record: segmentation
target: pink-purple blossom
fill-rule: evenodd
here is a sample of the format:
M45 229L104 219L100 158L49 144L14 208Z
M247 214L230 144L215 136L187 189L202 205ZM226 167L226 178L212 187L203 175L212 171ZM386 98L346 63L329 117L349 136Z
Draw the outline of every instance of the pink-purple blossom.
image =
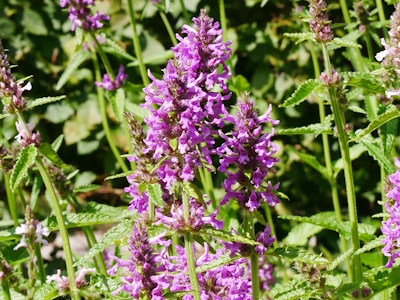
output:
M36 147L40 146L41 141L40 138L40 133L38 132L33 132L35 125L30 123L26 124L26 128L23 124L22 121L19 121L15 123L18 134L15 138L18 142L22 148L28 147L31 144L35 145Z
M106 90L115 90L119 88L123 85L124 81L124 80L128 78L128 75L124 74L124 67L125 66L121 65L118 73L116 76L115 81L112 81L109 76L109 74L105 74L101 82L95 82L96 86L101 87L102 87Z
M33 243L38 244L40 243L46 246L46 245L50 244L43 238L43 236L47 237L50 233L49 228L48 228L44 226L37 220L30 220L29 222L21 224L15 229L15 234L22 235L22 237L20 242L16 247L15 245L14 250L20 249L19 248L23 247L27 248L28 244L26 240L28 237L28 239L33 241Z

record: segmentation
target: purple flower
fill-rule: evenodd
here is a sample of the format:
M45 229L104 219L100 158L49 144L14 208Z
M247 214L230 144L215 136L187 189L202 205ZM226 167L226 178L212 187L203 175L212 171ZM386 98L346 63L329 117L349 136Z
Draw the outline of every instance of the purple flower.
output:
M400 257L400 243L399 245L400 237L400 169L398 169L394 174L389 175L389 181L391 186L389 191L387 192L386 196L389 200L385 203L385 207L390 216L386 221L382 221L381 232L385 236L382 240L382 244L386 245L382 248L382 252L385 256L389 257L389 261L386 265L387 268L391 268L396 258ZM395 162L397 167L400 168L400 163L400 161L395 157Z
M69 281L68 277L64 276L61 275L61 270L59 269L58 268L57 273L58 274L48 275L45 282L48 284L54 281L57 283L59 291L61 292L65 292L69 291L70 288ZM83 267L79 271L75 279L75 284L77 288L81 288L85 286L86 284L85 276L89 273L96 273L96 269L95 268L89 269L87 269Z
M15 138L18 142L20 146L24 148L30 146L28 145L33 144L37 147L39 147L41 142L40 138L40 134L39 132L33 133L33 128L34 130L35 125L30 123L26 124L26 128L29 130L27 132L21 121L15 123L18 134Z
M94 0L60 0L60 6L65 7L69 4L69 19L71 20L72 24L71 30L74 31L77 27L81 27L83 30L92 31L103 27L102 21L106 21L109 20L109 16L104 14L104 12L101 13L97 12L93 15L89 6L94 5Z
M310 17L310 28L314 35L316 41L325 43L332 41L333 37L334 37L333 33L330 28L330 24L331 22L328 18L327 9L325 0L311 0L309 5Z
M259 278L260 290L265 291L270 291L270 287L275 283L275 280L273 274L274 270L274 266L268 262L267 258L264 256L259 256L258 260L259 262ZM246 278L248 278L248 280L251 280L251 263L249 259L248 262L248 267L246 275Z
M15 234L22 235L21 241L18 245L14 247L14 251L22 247L28 248L28 244L26 241L27 238L29 241L29 243L32 242L36 244L40 243L46 246L49 244L44 238L43 240L43 236L49 236L50 232L48 228L43 226L42 225L38 220L34 220L32 219L27 222L22 224L15 229Z
M96 86L101 87L102 87L106 90L115 90L119 88L123 85L124 80L128 78L128 75L124 74L124 69L123 65L121 65L118 73L114 81L111 80L108 74L105 74L103 77L102 82L95 82Z
M220 166L218 170L226 173L228 176L222 185L226 189L226 194L219 204L224 205L231 199L236 199L241 207L250 211L256 210L262 203L267 202L271 207L280 201L272 191L278 188L279 184L273 186L269 180L266 189L261 185L279 160L273 155L280 149L270 140L274 135L274 129L269 133L262 134L262 124L269 123L273 125L277 125L278 121L269 118L272 108L271 104L268 110L263 116L259 117L254 107L253 101L248 99L247 94L244 94L242 99L238 101L238 111L236 117L231 116L226 112L225 120L236 125L228 136L219 130L220 135L225 141L221 146L216 149L216 153L220 156ZM237 171L233 173L227 169L233 166Z
M112 293L116 295L121 291L129 292L134 299L139 299L141 292L145 293L150 299L163 299L162 292L170 287L172 276L166 272L171 269L171 264L167 257L167 248L171 243L171 241L166 241L162 239L165 233L150 239L149 238L146 230L147 226L142 219L134 223L132 234L128 241L130 253L129 260L122 260L116 257L113 257L116 263L107 273L114 276L118 268L124 269L123 281L122 286ZM155 252L154 247L155 244L163 246L160 252Z
M145 142L147 146L146 152L153 152L153 157L157 161L166 156L168 157L158 169L158 175L169 189L174 181L193 181L196 169L205 163L211 165L210 149L214 146L214 140L212 136L214 132L213 125L222 126L222 121L218 116L224 112L223 101L230 98L225 81L231 76L225 64L230 54L229 43L222 43L222 31L219 27L219 23L214 21L203 10L198 18L193 18L194 28L184 25L182 29L183 37L176 35L180 43L172 49L174 53L174 59L169 61L165 69L162 80L157 79L149 72L152 83L144 89L146 95L143 107L150 110L150 115L145 120L149 128ZM222 90L222 94L217 92L218 88Z
M247 263L246 259L242 258L228 264L197 274L199 283L200 294L201 300L216 299L239 299L248 300L252 299L251 282L246 276ZM170 258L174 261L175 275L170 290L171 292L186 291L190 291L191 289L186 256L186 252L183 247L176 245L177 256ZM196 266L198 267L216 260L226 252L222 249L216 250L215 254L210 254L208 244L204 243L204 253L196 260ZM186 300L191 300L194 298L188 294L182 298Z

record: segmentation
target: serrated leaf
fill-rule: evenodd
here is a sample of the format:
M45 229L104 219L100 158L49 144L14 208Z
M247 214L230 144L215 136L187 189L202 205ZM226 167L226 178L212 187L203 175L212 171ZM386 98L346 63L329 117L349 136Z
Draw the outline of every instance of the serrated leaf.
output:
M277 284L272 286L270 291L268 292L268 296L272 297L272 299L274 299L280 295L282 295L286 294L291 291L294 290L300 289L300 288L305 286L305 279L301 276L297 274L295 274L291 279L290 281L282 283L283 284Z
M372 269L367 271L363 273L363 278L368 282L368 286L374 291L374 294L383 291L400 284L400 265L396 264L391 268L386 268L383 266Z
M332 114L325 119L324 123L318 123L300 127L285 129L277 129L275 133L277 135L297 135L308 134L312 134L316 137L320 134L324 133L332 135L333 131L331 127L331 123L333 119L333 118Z
M393 174L396 170L394 163L387 158L384 154L383 150L382 149L374 138L370 135L367 135L355 141L363 145L368 152L371 157L382 165L388 174ZM351 134L351 138L355 138L355 133Z
M66 96L64 95L60 96L52 97L45 97L36 99L27 106L27 109L31 109L35 107L51 103L59 101L66 98Z
M338 265L349 257L351 256L354 251L353 248L352 248L343 253L338 257L331 263L327 266L326 270L329 271L331 271L335 269Z
M200 266L196 267L196 272L197 274L202 273L215 268L226 265L236 260L244 258L241 256L237 256L231 257L230 254L227 253L220 256L215 260L211 261Z
M284 37L285 36L296 39L296 44L298 44L304 41L309 40L314 41L314 34L310 32L306 32L308 33L284 33Z
M312 224L306 223L299 223L292 228L287 236L284 240L285 245L292 246L302 246L306 245L310 237L316 234L324 229L323 227ZM334 212L324 212L314 215L316 217L328 220L336 218Z
M71 169L71 167L70 167L64 163L58 155L56 151L54 150L50 144L46 143L43 143L40 145L39 152L48 159L55 165L62 169Z
M52 286L54 285L48 284L43 284L45 285L41 285L35 292L33 296L33 300L51 300L56 298L59 297L59 294L57 289Z
M125 109L125 94L124 89L120 88L115 91L107 91L107 97L111 103L114 115L118 122L122 122L123 118L123 113Z
M116 223L121 221L121 216L114 216L114 217L106 215L101 214L89 213L68 213L63 215L66 227L69 228L73 228L87 226L91 226L95 225L104 224ZM58 226L57 221L54 214L47 219L47 225L45 221L45 225L52 231L57 230Z
M75 53L74 54L70 59L66 68L58 81L56 86L56 90L60 90L65 84L69 79L71 76L78 68L82 63L90 58L90 52L81 49Z
M0 242L1 242L12 240L19 239L22 237L19 235L14 234L14 228L6 230L4 230L0 231Z
M334 295L338 297L343 296L348 293L350 293L358 289L361 289L364 285L365 287L365 282L353 282L351 283L346 283L340 286L336 289L334 291Z
M381 131L380 135L382 139L382 146L384 150L385 155L389 157L392 150L394 146L395 139L397 134L397 130L399 121L397 118L392 120L381 126Z
M333 219L329 220L324 219L314 216L310 217L292 216L279 216L280 218L299 222L303 222L312 224L324 227L326 229L332 230L337 232L347 239L351 239L351 227L349 221L345 221L339 222ZM370 241L375 238L374 233L377 229L373 226L368 224L360 223L358 225L360 239L367 241Z
M63 133L62 135L61 133L52 143L51 145L52 149L56 152L58 152L59 148L61 147L64 137Z
M309 79L298 87L295 91L289 98L285 100L281 107L288 107L295 106L306 100L313 92L314 90L320 86L320 84L318 80L314 79Z
M125 49L120 46L117 42L108 37L106 38L105 39L105 44L103 44L103 50L106 52L122 57L131 61L136 61L137 59L131 55L127 53Z
M385 89L382 85L378 80L376 75L373 75L369 73L357 72L343 72L345 73L340 73L340 74L343 79L343 83L346 85L355 86L353 87L361 88L364 90L371 92L375 94L383 94L385 93Z
M353 255L359 255L366 252L371 250L382 246L382 242L383 236L380 236L375 239L369 242L362 247L355 251Z
M355 42L348 40L340 38L335 38L330 42L329 41L328 45L334 45L336 49L337 48L343 47L362 48L362 46Z
M106 296L107 296L111 297L108 299L114 299L118 300L127 299L132 299L131 295L127 292L123 291L119 292L117 295L113 295L114 291L121 287L121 277L117 276L113 277L113 278L97 274L99 275L92 276L90 280L90 286L94 288L97 291Z
M327 168L319 163L316 157L308 154L302 153L298 151L294 148L290 146L287 146L288 149L296 154L301 159L306 163L316 170L327 179L329 180L329 174Z
M258 210L254 210L253 213L256 218L262 225L267 226L268 223L267 222L264 217Z
M121 178L126 177L135 173L134 171L128 171L130 172L126 172L118 174L111 176L106 177L104 180L109 180Z
M283 247L281 248L277 248L272 251L273 252L268 252L267 255L272 255L287 259L290 261L298 261L315 264L326 264L330 262L325 258L324 258L320 255L314 254L307 251L299 248L289 247Z
M140 195L145 191L146 191L146 183L144 182L140 182L137 188L139 192L139 196Z
M11 115L7 113L5 114L0 114L0 120L9 116Z
M360 144L357 144L349 148L350 157L351 161L353 161L360 157L366 150L364 146ZM341 158L338 160L333 162L333 168L337 171L338 171L344 168L344 163L343 158Z
M352 105L353 106L349 106L347 109L352 111L358 113L362 114L367 115L367 112L365 110L358 106Z
M18 159L12 171L10 179L10 185L12 190L15 191L19 185L23 178L27 176L28 169L34 164L36 156L37 156L37 148L32 144L29 145L29 146L22 149Z
M104 204L102 204L95 202L89 202L86 207L85 206L84 212L93 213L115 217L119 216L121 218L129 218L135 216L134 212L129 210L125 207L121 206L116 207Z
M14 249L15 245L9 245L7 246L3 246L1 250L1 255L4 260L10 265L13 266L17 266L22 263L28 260L29 260L29 255L26 248L22 247L15 250Z
M245 237L239 235L235 235L229 232L221 230L217 230L212 228L203 228L197 232L200 234L203 234L208 235L225 240L233 242L236 242L249 245L258 245L259 243L255 241Z
M132 221L124 220L116 226L107 231L102 238L97 244L93 245L91 249L77 262L74 265L74 267L83 265L90 260L96 255L104 250L107 246L111 245L114 241L119 240L125 237L132 229Z
M36 206L37 202L40 192L41 188L43 184L42 178L39 176L35 176L33 181L31 194L30 197L30 205L32 210L34 210Z
M190 182L184 182L182 185L183 191L187 193L190 197L195 198L199 202L205 207L207 207L206 203L204 201L203 196L201 192L197 186L194 183Z
M15 291L14 289L10 288L10 295L12 300L26 300L26 296L24 296L24 295L20 293ZM0 300L5 300L6 298L5 299L4 294L2 291L0 294Z
M377 129L384 124L388 122L393 119L399 118L400 116L400 111L394 106L393 106L388 110L380 115L375 119L371 121L371 122L367 127L367 128L358 130L354 133L356 134L355 140L359 139L363 137Z
M147 184L146 188L148 197L153 203L159 207L163 207L164 206L163 193L161 187L159 183L154 183L152 184Z
M97 189L100 188L100 185L94 184L88 184L90 185L79 186L75 188L74 187L73 193L84 193L92 191Z

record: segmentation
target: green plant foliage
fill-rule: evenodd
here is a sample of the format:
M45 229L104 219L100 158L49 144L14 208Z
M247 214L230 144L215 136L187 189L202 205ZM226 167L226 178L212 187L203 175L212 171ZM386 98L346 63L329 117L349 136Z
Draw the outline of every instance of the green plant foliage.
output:
M384 94L385 90L381 83L378 81L378 77L375 75L365 73L357 72L343 72L345 73L340 73L340 75L343 79L343 84L363 89L364 90L371 93Z
M236 242L249 245L255 245L259 244L259 243L251 239L247 238L243 236L237 235L232 234L232 233L221 230L217 230L212 228L203 228L200 230L196 232L199 234L203 234L214 237L215 238L219 238L223 240L232 242Z
M45 97L37 99L31 102L27 107L27 109L31 109L35 107L51 103L59 101L65 99L66 97L64 94L63 96L51 97Z
M308 98L320 85L319 81L315 79L309 79L298 87L292 95L287 99L284 102L281 106L284 107L289 107L298 105L302 102L308 99Z
M114 278L107 277L103 275L98 274L95 276L91 277L90 285L94 287L95 290L106 296L111 297L108 299L115 299L119 300L126 299L130 299L132 298L129 293L125 292L121 292L116 295L111 294L121 286L121 280L118 276L112 277Z
M238 259L240 259L243 257L239 256L233 256L233 257L229 254L226 254L219 256L218 259L212 261L208 263L206 263L198 267L196 267L196 273L202 273L209 270L222 266L226 265Z
M81 64L90 58L90 52L80 49L71 57L69 62L66 68L59 79L56 86L56 90L60 90L67 82L71 76L78 68Z
M297 135L308 134L312 134L316 137L321 134L324 133L332 135L333 131L331 127L331 124L333 120L333 115L328 115L325 119L324 123L311 124L311 125L293 128L283 129L277 129L276 131L276 135Z
M296 39L296 44L298 44L304 41L311 40L309 41L314 41L314 34L310 32L306 32L308 33L284 33L284 37L285 36L295 39Z
M293 152L301 159L316 170L327 179L329 180L329 174L327 168L319 163L316 157L313 156L308 154L302 153L290 146L286 147L291 151Z
M37 156L37 148L32 144L28 146L30 147L23 148L18 158L18 160L13 169L11 174L10 181L11 188L14 192L16 190L23 179L28 175L28 171L30 167L34 164L36 156Z
M159 183L154 183L152 184L147 184L146 188L149 198L153 203L159 207L163 207L164 205L164 201L162 197L163 193L161 187Z
M334 38L329 44L334 46L335 48L346 47L355 47L362 48L362 46L355 42L348 40L340 38Z
M33 296L33 300L51 300L56 298L59 297L59 293L58 293L57 289L54 288L53 285L49 284L45 284L41 286L35 291L35 292Z
M51 145L47 143L42 143L39 148L39 153L46 157L49 160L55 165L62 169L70 170L71 168L63 162Z
M339 264L348 258L353 254L354 250L352 248L343 253L328 265L326 269L327 271L331 271L335 269Z
M286 259L290 261L299 261L307 263L316 264L326 264L330 262L325 258L320 255L314 254L307 251L299 248L289 247L282 247L280 248L275 249L271 252L268 252L268 255L271 255L280 257Z
M96 189L100 188L100 185L92 184L88 185L80 186L74 188L73 192L76 193L84 193L96 190Z

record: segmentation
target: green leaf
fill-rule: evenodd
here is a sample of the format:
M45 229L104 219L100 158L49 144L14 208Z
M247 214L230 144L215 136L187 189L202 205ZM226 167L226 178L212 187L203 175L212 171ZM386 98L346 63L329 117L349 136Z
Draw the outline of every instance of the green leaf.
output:
M94 288L97 291L104 295L110 297L106 299L110 299L120 300L127 299L132 299L131 295L127 292L123 291L120 292L116 295L111 294L116 290L121 287L121 277L119 276L114 276L113 278L106 276L98 274L99 275L92 276L90 280L90 286Z
M267 255L272 255L280 257L286 259L290 261L297 261L297 260L302 262L314 264L326 264L330 262L325 258L324 258L320 255L314 254L302 249L291 247L283 247L281 248L277 248L272 251L273 252L268 252Z
M125 207L121 206L116 207L104 204L102 204L95 202L89 202L86 207L85 206L84 212L93 213L110 216L111 217L130 218L134 216L134 212L133 212L129 210Z
M75 111L74 110L69 104L65 102L63 102L54 104L48 106L44 115L44 117L52 123L55 124L59 124L64 122L74 115Z
M214 238L218 238L229 241L234 242L236 242L249 245L258 245L259 243L253 240L239 235L235 235L229 232L224 231L222 230L218 230L211 228L203 228L197 232L200 234L203 234L213 236Z
M59 293L57 289L52 286L54 285L48 284L43 284L36 290L33 296L33 300L51 300L56 298L59 297Z
M396 170L394 163L385 156L383 151L376 140L370 135L367 135L355 141L363 145L368 152L371 157L382 165L388 174L393 174ZM350 133L351 138L355 138L355 133Z
M105 215L92 213L67 213L63 215L65 222L66 228L73 228L87 226L91 226L95 225L104 224L116 223L121 221L121 217L117 216L113 217ZM58 229L57 218L53 215L47 219L47 227L51 230L49 231L54 231Z
M7 113L5 114L0 114L0 120L9 116L11 115Z
M105 39L105 44L103 44L103 50L108 53L116 55L129 60L132 61L136 62L137 60L136 58L126 52L126 50L120 46L117 42L108 37L106 38Z
M163 207L164 206L163 193L161 187L159 183L154 183L152 184L147 184L147 193L149 198L153 203L159 207Z
M400 117L400 112L395 106L391 106L391 108L377 117L376 119L372 120L370 124L364 129L357 130L355 133L356 135L355 140L357 140L365 136L375 130L379 128L379 127L393 119Z
M84 38L84 33L83 29L79 26L75 28L75 35L77 42L78 45L82 45Z
M18 187L23 178L25 178L28 174L28 169L34 164L36 156L37 156L37 148L32 144L31 144L27 147L22 149L16 164L15 165L12 171L10 179L10 185L12 190L15 191Z
M173 53L171 50L168 50L158 53L146 56L143 60L144 64L150 65L148 64L154 65L161 64L167 61L169 59L174 57ZM134 67L139 66L139 62L137 60L126 65L129 67Z
M232 257L227 253L218 257L217 259L204 264L198 267L196 267L196 272L197 274L202 273L215 268L226 265L236 260L243 258L242 256L236 256Z
M361 248L360 248L356 251L355 251L353 255L359 255L366 252L371 250L382 246L382 242L383 236L380 236L375 239L371 241L366 244Z
M190 197L195 198L199 202L205 207L207 207L206 203L204 201L203 196L201 192L197 186L194 183L190 182L184 182L182 185L183 191L187 193Z
M320 84L318 80L314 79L309 79L298 87L292 95L287 99L284 102L280 107L288 107L295 106L306 100L313 92L314 90L320 86Z
M352 106L347 107L347 109L352 111L358 113L362 114L367 115L367 112L363 109L361 107L354 105L350 105Z
M302 42L307 40L314 41L314 34L310 32L306 32L308 33L284 33L284 37L285 36L296 39L296 44L298 44Z
M100 188L100 185L94 184L88 184L90 185L85 185L76 187L74 188L73 193L85 193L96 190L96 189Z
M357 144L349 148L350 156L351 161L353 161L360 157L366 150L364 146L360 144ZM344 167L344 163L343 158L341 158L338 160L333 162L333 167L337 172L343 169Z
M58 151L62 144L64 137L63 133L62 135L61 133L53 142L51 145L51 147L55 152L59 152Z
M391 268L386 268L383 266L372 269L367 271L363 273L363 278L367 281L369 286L374 292L374 294L383 291L400 284L400 265L395 265Z
M51 103L59 101L66 98L66 96L64 95L60 96L52 97L45 97L36 99L27 106L27 109L31 109L35 107Z
M311 124L307 126L285 129L277 129L275 133L277 135L293 135L312 134L316 137L320 134L325 133L333 135L333 129L332 131L331 124L333 119L333 115L328 115L325 119L323 123Z
M287 236L284 240L285 245L292 246L302 246L306 245L310 237L316 234L324 229L323 227L307 223L299 223L292 228ZM322 212L313 216L323 219L330 220L336 218L334 212Z
M20 239L21 237L20 235L16 235L14 232L15 230L14 228L10 228L12 229L4 230L0 231L0 242L8 241L11 240Z
M334 38L330 43L329 41L328 45L334 45L336 49L337 48L344 47L362 48L362 46L355 42L348 40L340 38Z
M297 274L295 274L291 279L290 281L279 284L273 285L268 293L268 296L272 297L272 299L276 299L285 295L286 295L294 290L296 291L298 290L305 291L304 288L306 286L305 279L301 276ZM294 299L298 299L300 297L298 297Z
M253 212L255 217L256 217L256 218L262 225L267 226L267 222L264 217L258 210L254 210Z
M349 283L346 283L334 290L334 295L338 297L343 296L348 293L350 293L358 289L361 289L366 284L363 282L353 282Z
M280 218L299 222L303 222L312 224L324 227L326 229L332 230L337 232L343 236L347 239L351 239L351 227L349 221L345 221L339 222L333 219L329 220L325 219L315 216L310 217L292 216L280 216ZM377 229L373 226L368 224L359 223L358 226L360 239L367 241L370 241L375 238L374 233Z
M60 90L65 84L69 79L71 76L78 68L81 64L90 58L90 52L81 49L75 53L74 54L70 59L66 68L61 76L58 81L56 86L56 90Z
M394 146L395 139L397 134L397 130L399 121L397 118L392 120L381 126L381 133L380 135L382 139L382 145L386 156L390 157L390 154Z
M96 255L104 250L108 246L112 244L117 240L124 238L132 229L132 221L124 220L116 226L112 228L105 233L103 237L97 244L93 245L91 249L78 261L74 265L74 267L83 265L93 258Z
M244 76L240 74L234 77L233 76L232 83L233 91L239 94L244 92L250 90L251 88L250 84Z
M373 75L369 73L357 72L343 72L345 73L340 73L340 74L343 79L343 83L346 85L355 86L353 87L361 88L366 91L376 94L383 94L385 93L385 89L382 85L378 80L376 75Z
M20 293L15 291L14 289L10 288L11 299L14 300L26 300L26 296L24 296L24 295ZM4 297L4 293L2 292L0 292L0 300L5 300L6 298Z
M119 123L123 121L123 113L125 109L125 94L124 89L120 88L115 91L108 91L107 94L109 101L110 99L111 104L115 117Z
M41 176L37 175L39 176L35 176L33 182L32 189L30 197L30 205L32 210L34 210L36 206L37 202L43 182Z
M302 153L298 151L293 147L289 146L287 146L287 149L295 153L301 159L313 168L319 172L327 179L329 180L329 174L327 168L319 163L316 157L313 156L308 154Z
M14 250L15 245L13 244L14 245L3 246L1 250L1 255L4 260L10 265L13 266L17 266L20 264L29 260L29 255L26 248L22 247L16 250Z
M35 35L47 36L48 32L47 28L41 15L37 11L33 10L28 7L24 7L22 10L22 23L26 31Z
M122 178L126 177L135 173L134 171L129 171L127 172L118 174L111 176L106 177L104 180L111 180L115 179Z
M39 149L39 152L52 162L55 165L62 169L65 169L70 170L71 168L63 162L51 145L47 143L42 143Z
M351 256L354 251L353 248L352 248L343 253L327 266L326 270L329 271L333 271L338 265L349 257Z

